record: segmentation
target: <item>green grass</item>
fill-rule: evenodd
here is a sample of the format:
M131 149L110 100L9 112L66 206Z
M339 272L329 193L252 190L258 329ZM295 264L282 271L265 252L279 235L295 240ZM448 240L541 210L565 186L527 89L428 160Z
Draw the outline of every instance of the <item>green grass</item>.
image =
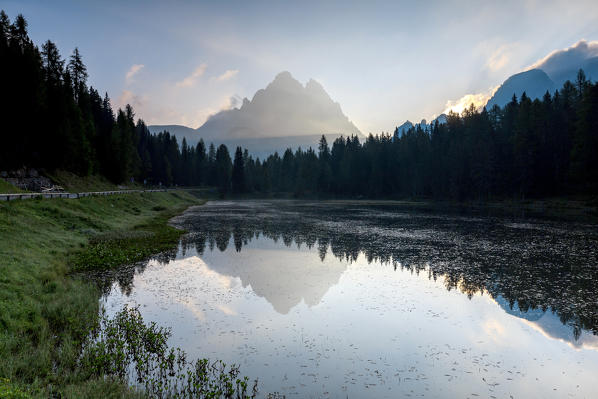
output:
M24 191L13 185L4 180L5 179L0 178L0 193L6 194L7 193L20 193L24 192Z
M76 193L77 192L109 191L119 190L118 186L109 181L104 177L99 175L82 177L70 172L64 171L56 171L46 175L55 183L63 187L65 191ZM141 188L136 186L131 185L130 189Z
M172 248L172 243L177 241L181 232L166 224L168 217L158 216L150 223L137 224L133 229L121 230L112 230L106 233L97 234L91 237L88 244L83 249L70 252L68 263L71 271L76 272L89 270L112 269L122 265L137 262L159 252L163 252ZM162 206L155 206L151 209L158 213L167 209Z
M56 199L41 199L0 203L0 378L9 379L0 385L0 397L12 397L2 391L25 392L34 397L47 397L51 395L66 397L127 397L136 395L120 383L106 380L92 381L82 380L76 366L82 343L92 327L97 323L99 291L95 286L73 275L72 271L103 267L113 267L140 259L161 249L175 245L181 232L166 225L167 220L190 205L200 203L193 195L182 192L145 193L83 198L78 200Z

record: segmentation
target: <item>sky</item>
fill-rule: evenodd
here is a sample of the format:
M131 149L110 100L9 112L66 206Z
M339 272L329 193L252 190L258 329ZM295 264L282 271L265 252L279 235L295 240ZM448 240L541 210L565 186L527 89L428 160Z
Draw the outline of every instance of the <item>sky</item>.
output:
M65 58L77 46L88 68L90 84L103 93L107 91L115 107L131 102L138 116L150 124L179 124L197 128L213 113L236 106L272 81L278 72L288 71L303 84L312 78L320 82L349 118L364 133L390 132L405 120L418 121L431 118L452 107L458 112L466 102L482 103L509 76L536 64L553 51L568 48L583 39L591 42L598 40L598 1L549 0L459 1L279 1L122 1L0 0L0 7L13 19L20 12L28 19L30 36L38 46L47 39L54 41Z

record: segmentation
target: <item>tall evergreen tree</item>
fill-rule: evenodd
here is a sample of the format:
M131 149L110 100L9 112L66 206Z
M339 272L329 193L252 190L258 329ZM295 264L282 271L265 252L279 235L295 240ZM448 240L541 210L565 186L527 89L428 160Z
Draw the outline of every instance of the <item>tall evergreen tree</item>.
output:
M227 147L223 144L218 147L215 156L215 163L214 167L215 181L220 193L223 195L229 192L231 187L231 172L232 168L231 159Z
M238 194L245 192L246 188L245 181L245 163L243 155L243 151L241 147L237 147L235 153L232 171L232 188L233 192Z
M88 79L87 69L82 60L82 58L77 47L73 50L68 66L68 70L71 76L73 83L73 87L75 98L77 101L81 95L81 93L85 91L87 77Z

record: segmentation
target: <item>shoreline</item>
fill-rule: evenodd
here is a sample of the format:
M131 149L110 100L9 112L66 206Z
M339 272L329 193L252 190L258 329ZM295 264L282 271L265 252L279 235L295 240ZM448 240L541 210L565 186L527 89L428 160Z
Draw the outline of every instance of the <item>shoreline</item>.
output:
M18 397L47 397L54 394L66 396L104 397L113 394L123 397L138 397L138 393L121 381L101 378L90 378L88 371L79 369L77 362L83 340L98 321L100 290L93 282L85 279L85 272L112 269L137 262L174 247L184 231L176 228L169 221L190 207L206 203L192 194L193 189L152 193L133 193L116 196L86 197L73 201L58 199L38 199L0 203L0 256L4 261L0 267L0 398L8 391ZM416 200L324 199L288 199L345 204L391 205L424 212L461 212L500 216L563 218L593 222L597 219L595 206L587 201L565 199L458 203L447 201ZM278 198L241 198L229 197L223 199L274 200Z
M86 197L76 201L60 199L38 199L0 203L0 210L0 282L0 396L19 397L46 397L57 394L66 397L138 397L138 393L120 381L92 377L88 370L81 370L77 363L82 343L98 320L100 291L92 282L82 278L79 271L113 268L147 258L175 245L184 232L170 225L168 221L192 205L199 205L203 202L189 193L181 191L152 193L137 193L100 197Z
M497 217L534 218L553 220L559 220L598 223L598 199L594 198L563 197L525 200L509 199L495 199L484 201L458 201L423 198L413 199L397 199L391 198L371 199L367 198L333 197L294 197L288 193L278 193L270 196L246 195L237 196L231 195L221 198L213 198L207 197L208 200L252 200L257 201L261 200L270 201L281 200L347 204L382 205L393 205L416 211L433 212L444 212Z

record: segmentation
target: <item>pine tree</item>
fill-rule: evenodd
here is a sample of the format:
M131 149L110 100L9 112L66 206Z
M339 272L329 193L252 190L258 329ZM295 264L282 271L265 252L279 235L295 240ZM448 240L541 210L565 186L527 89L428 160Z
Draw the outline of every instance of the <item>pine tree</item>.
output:
M82 58L77 47L76 47L72 54L67 68L71 75L73 83L73 89L76 101L81 95L81 93L85 90L87 77L88 79L87 69L82 60Z
M244 193L246 189L245 182L245 165L242 148L237 146L235 154L232 171L232 188L233 192L237 194Z
M59 51L56 44L49 40L44 43L42 47L42 52L45 74L46 79L50 85L58 85L61 81L63 76L64 70L64 60L61 59Z
M196 169L196 180L195 184L200 186L206 183L207 161L207 157L205 145L203 139L200 139L196 147L195 151L196 161L195 165Z
M227 147L223 144L218 147L215 156L215 182L222 196L230 191L231 181L231 171L232 167L231 160Z

